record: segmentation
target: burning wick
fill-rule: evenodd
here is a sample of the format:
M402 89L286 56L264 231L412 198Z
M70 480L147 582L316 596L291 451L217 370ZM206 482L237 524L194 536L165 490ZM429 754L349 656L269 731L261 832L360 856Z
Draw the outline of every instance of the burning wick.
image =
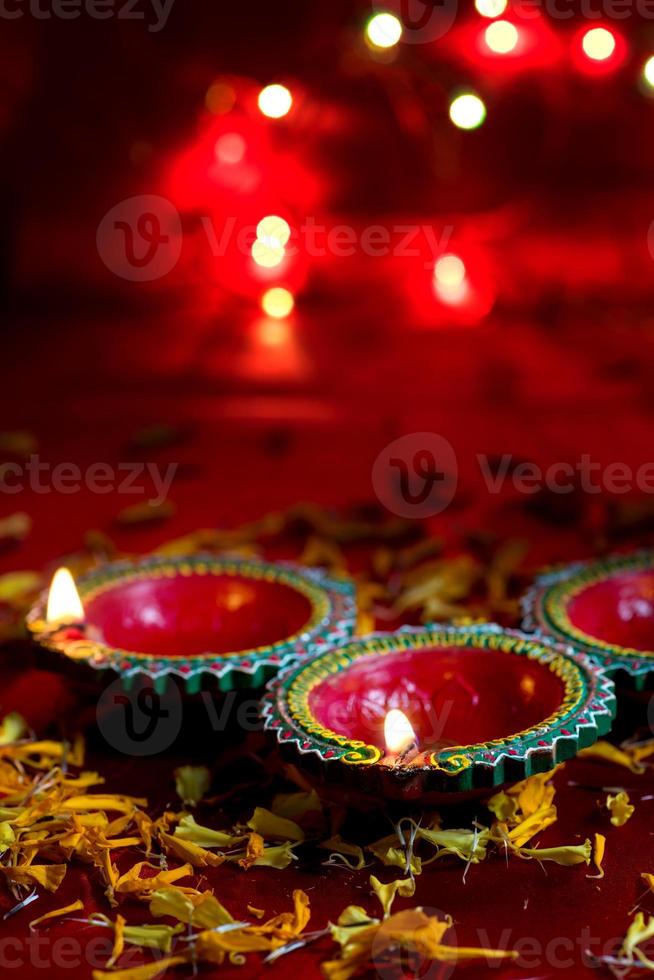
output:
M71 572L67 568L63 567L57 570L52 580L49 592L46 615L46 621L51 625L60 625L82 623L85 617L83 606Z
M394 767L408 761L416 754L418 749L416 736L412 726L405 714L400 709L390 709L386 715L384 723L384 735L387 754L394 757Z

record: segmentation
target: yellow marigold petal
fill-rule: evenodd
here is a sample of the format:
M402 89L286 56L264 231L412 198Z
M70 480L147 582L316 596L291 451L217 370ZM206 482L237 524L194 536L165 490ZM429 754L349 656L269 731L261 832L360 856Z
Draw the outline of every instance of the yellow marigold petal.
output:
M582 863L590 864L592 848L591 842L588 838L583 845L563 845L558 847L544 848L532 848L522 847L515 849L523 857L535 858L542 861L551 861L564 866L571 866Z
M519 821L509 832L508 836L512 843L519 847L524 845L536 835L557 821L557 811L555 806L547 806L536 811L524 819Z
M259 834L265 839L284 840L284 839L298 842L302 842L305 837L303 830L293 821L276 815L267 809L257 806L252 816L247 822L247 826L253 831Z
M439 830L432 830L425 828L419 828L417 832L417 838L426 842L437 848L437 854L428 861L423 860L423 866L433 860L442 856L454 855L467 862L478 863L485 859L487 847L490 837L490 829L485 829L480 831L465 829Z
M188 962L188 956L176 955L171 957L156 961L142 966L112 971L93 970L93 980L152 980L171 968Z
M66 915L73 912L83 910L83 903L80 899L68 905L54 910L53 910L37 918L30 921L29 926L30 929L47 920Z
M617 827L622 826L628 821L635 811L635 807L629 802L629 796L625 791L621 791L614 796L607 795L606 806L611 814L610 821L612 825Z
M278 794L274 797L271 808L274 815L294 821L300 819L308 812L322 812L322 804L315 790Z
M74 796L62 802L60 809L67 811L90 811L97 810L130 813L138 806L142 807L147 805L147 799L116 795L97 795Z
M486 804L487 808L494 814L499 821L504 822L509 822L513 820L518 812L519 806L517 799L508 795L505 791L500 791L490 798Z
M350 844L342 840L341 835L336 835L320 844L320 848L330 852L330 857L338 857L342 859L344 863L353 870L361 870L365 865L365 860L362 848L358 845ZM354 858L353 862L347 859Z
M182 817L174 832L174 836L206 848L218 847L222 849L231 847L240 843L245 839L244 835L235 835L211 829L198 824L191 815L187 814Z
M137 926L125 925L124 930L124 942L143 948L151 948L167 954L171 952L173 937L185 929L181 923L175 926L160 924L146 924Z
M126 873L119 878L115 886L115 891L119 893L132 894L148 894L183 877L193 875L192 865L186 864L179 868L161 871L150 877L145 878L140 876L141 870L146 867L156 870L156 866L146 862L139 862Z
M641 877L646 883L650 889L654 892L654 874L646 873L641 873Z
M14 742L25 736L27 732L27 724L22 716L17 712L11 712L2 719L0 726L0 745L5 746ZM0 592L0 600L4 599Z
M646 959L642 951L637 948L647 942L654 936L654 916L648 916L647 920L642 912L638 912L630 925L622 945L621 952L631 959L636 954L641 963Z
M638 762L630 752L616 747L604 740L600 740L592 746L582 749L577 755L581 757L591 757L625 767L635 774L641 774L646 771L646 767Z
M167 915L177 919L181 922L194 925L206 929L210 929L233 922L233 917L210 892L203 893L184 890L174 885L161 887L151 894L149 907L152 915L159 916Z
M596 832L594 842L593 861L599 873L595 875L587 875L588 878L600 879L604 877L604 871L602 865L605 851L606 837Z
M399 879L386 884L381 883L375 876L370 876L370 885L381 904L385 918L389 917L391 907L395 898L398 894L402 897L412 897L415 893L415 881L411 878L403 880Z
M248 847L252 848L253 861L247 855L247 850L245 856L241 853L234 855L227 855L227 860L232 861L237 860L242 867L259 866L265 866L280 869L286 868L295 859L292 842L284 842L283 844L264 847L262 851L258 850L259 845L255 842L258 835L252 833Z
M28 885L37 884L52 892L56 891L61 884L66 874L67 868L65 864L54 864L52 865L33 865L8 867L0 866L0 871L9 880L17 884Z
M257 908L251 905L246 906L248 912L256 918L261 920L265 915L265 910Z
M107 963L107 966L113 966L121 955L124 949L124 930L126 921L124 917L118 914L114 923L112 923L114 930L114 941L112 953Z
M185 805L195 806L206 795L211 783L211 774L207 766L194 766L188 765L174 769L176 792Z
M178 859L191 864L195 867L218 866L226 861L224 855L215 853L191 842L160 831L158 836L167 854L174 854Z

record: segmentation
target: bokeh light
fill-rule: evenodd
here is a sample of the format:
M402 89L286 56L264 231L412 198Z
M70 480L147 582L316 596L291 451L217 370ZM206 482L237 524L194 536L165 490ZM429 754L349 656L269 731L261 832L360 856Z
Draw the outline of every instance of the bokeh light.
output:
M589 29L583 36L582 41L582 47L585 54L588 58L594 61L604 61L610 58L614 53L616 46L616 39L612 32L607 29L602 27Z
M497 20L487 26L484 35L484 39L487 46L491 51L497 54L506 54L514 50L518 44L519 36L519 32L515 25L508 21L504 20Z
M263 88L260 92L258 98L258 106L263 115L275 119L281 118L288 114L291 108L293 101L291 93L285 86L278 84L272 84Z
M282 319L290 315L294 308L295 303L293 295L290 291L282 287L273 287L265 292L261 299L261 307L264 313L276 319Z
M472 93L464 93L454 98L450 105L449 114L451 121L459 128L467 130L471 130L479 127L484 121L486 117L486 108L482 100L476 95Z
M390 13L378 13L371 18L368 23L366 29L366 38L371 45L378 48L385 49L393 47L400 41L402 34L402 25L399 19L394 15Z
M228 165L234 165L242 161L246 151L246 143L242 136L236 133L226 133L217 140L215 147L215 152L217 160L221 163Z
M233 87L226 82L222 82L218 81L211 85L206 94L205 99L205 103L207 110L215 115L222 115L232 110L236 101L236 93Z
M291 229L287 221L283 218L277 215L267 215L259 221L256 231L257 239L263 243L273 248L285 246L289 241L291 234Z
M440 285L446 287L460 287L466 276L466 269L463 260L458 256L454 254L447 254L440 257L435 265L434 274L435 281Z
M507 0L475 0L475 8L480 15L489 18L495 18L501 16L505 11L507 7Z
M644 65L643 70L643 78L646 83L650 86L654 88L654 56L651 56Z

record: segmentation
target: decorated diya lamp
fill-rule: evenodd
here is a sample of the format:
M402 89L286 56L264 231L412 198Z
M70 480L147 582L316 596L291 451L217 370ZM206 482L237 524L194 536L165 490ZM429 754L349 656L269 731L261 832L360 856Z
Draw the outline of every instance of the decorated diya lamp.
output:
M550 769L590 745L610 729L616 708L612 683L590 657L572 654L563 647L491 624L477 626L409 628L348 641L308 662L290 667L269 683L262 708L266 728L275 732L281 747L323 795L341 803L397 800L444 803L493 792L498 787Z
M573 564L539 577L523 600L523 626L526 630L561 641L592 656L620 684L636 691L643 691L651 687L654 680L654 551L642 551L632 554Z
M223 690L260 687L284 665L313 655L352 636L357 617L353 582L335 578L318 569L301 568L292 564L204 555L176 558L149 557L138 561L120 561L97 568L75 583L66 568L57 571L48 594L43 595L28 615L27 626L38 646L62 665L74 665L76 670L117 673L126 688L145 677L161 693L171 677L177 678L190 695L207 686Z

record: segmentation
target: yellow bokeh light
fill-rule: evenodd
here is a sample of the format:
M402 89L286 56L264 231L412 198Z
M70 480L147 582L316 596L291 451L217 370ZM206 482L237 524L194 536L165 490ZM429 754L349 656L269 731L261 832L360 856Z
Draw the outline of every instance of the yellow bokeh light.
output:
M251 253L253 261L260 267L270 269L279 266L284 259L285 255L285 249L282 245L272 246L258 239L252 245Z
M648 59L643 68L643 78L647 84L654 88L654 55Z
M383 49L387 49L393 47L400 41L402 34L402 25L399 19L394 15L390 13L378 13L369 20L366 29L366 38L372 46Z
M257 328L257 336L260 343L264 346L274 348L282 347L289 344L292 338L290 331L290 324L278 319L267 319L261 321Z
M263 88L260 92L258 98L258 106L261 112L266 116L270 118L277 119L287 115L292 106L293 100L291 93L285 86L278 84L272 84Z
M582 43L583 52L592 60L601 61L608 59L615 51L616 43L614 35L608 30L600 27L591 29L583 36Z
M479 127L484 121L486 117L486 109L482 100L477 96L471 93L465 93L454 98L450 105L449 113L451 121L459 128L469 130Z
M290 239L291 231L289 224L282 217L275 215L269 215L261 219L256 228L257 237L261 242L272 247L285 246Z
M439 258L435 265L434 274L434 278L439 285L448 288L457 288L461 286L465 279L466 275L466 268L464 263L459 256L452 254L446 254Z
M498 54L505 54L514 50L519 40L519 34L517 29L514 24L504 20L493 21L486 29L484 36L486 44L491 51Z
M475 0L475 8L480 15L491 19L502 15L505 11L507 7L507 0Z
M261 298L261 306L264 313L276 319L282 319L290 315L294 308L295 303L293 295L290 291L282 287L275 287L266 291Z

